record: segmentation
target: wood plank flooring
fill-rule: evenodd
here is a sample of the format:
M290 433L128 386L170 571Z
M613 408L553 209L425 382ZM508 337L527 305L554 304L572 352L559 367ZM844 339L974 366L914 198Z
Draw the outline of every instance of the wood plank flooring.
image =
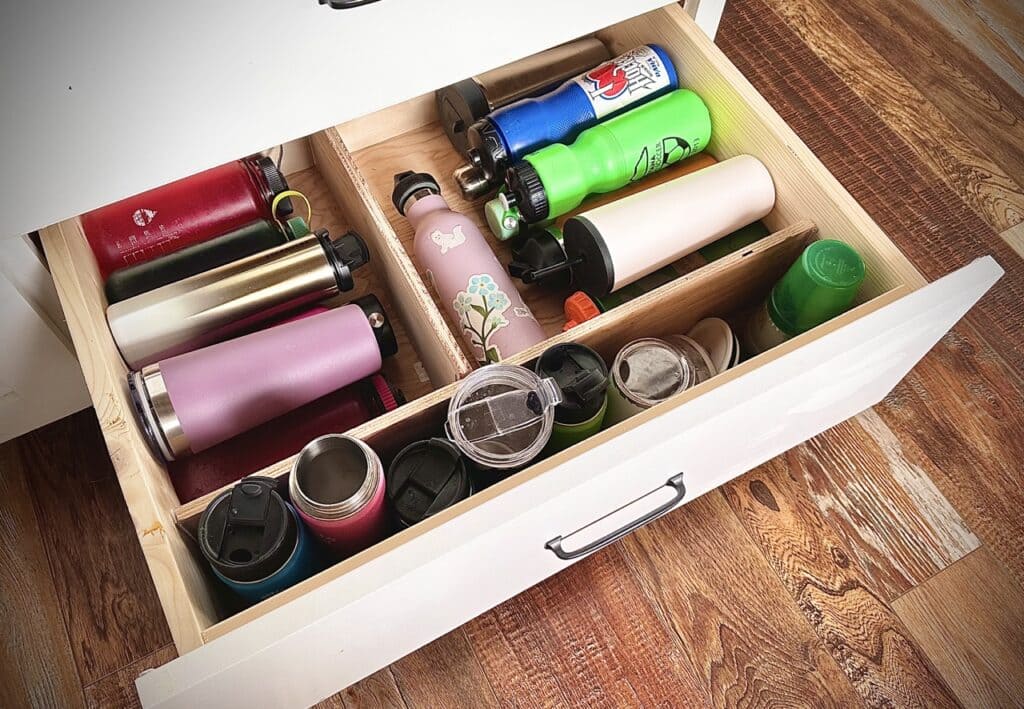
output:
M1024 174L1024 4L1010 0L927 0L832 3L825 0L729 0L717 43L927 277L935 278L981 254L994 254L1008 274L879 406L787 453L519 596L323 703L325 707L655 706L1024 706ZM0 706L124 706L136 703L133 679L176 655L90 410L0 447L0 624Z

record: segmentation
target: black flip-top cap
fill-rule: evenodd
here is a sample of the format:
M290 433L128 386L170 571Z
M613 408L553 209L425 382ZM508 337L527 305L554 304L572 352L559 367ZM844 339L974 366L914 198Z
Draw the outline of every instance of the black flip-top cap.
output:
M512 260L508 266L509 274L527 283L542 282L555 287L568 287L571 282L571 274L562 244L548 228L531 228L512 244ZM548 276L539 275L560 267L560 269Z
M499 131L489 118L482 118L470 127L467 133L469 157L473 163L482 169L488 181L493 182L499 181L509 166L509 156Z
M382 357L386 358L395 355L398 350L398 343L393 329L381 303L375 295L369 294L353 301L353 304L358 305L364 312L376 338Z
M528 223L537 223L547 219L549 212L549 203L544 186L534 166L527 161L523 160L508 168L506 175L506 183L510 193L513 197L523 219Z
M553 378L561 391L563 400L555 409L555 421L564 424L575 424L585 422L599 413L604 404L609 379L607 366L599 354L590 348L578 343L565 343L549 347L538 359L534 369L539 376Z
M473 493L472 477L467 463L457 448L447 440L438 437L410 444L399 452L389 467L386 476L385 489L394 512L401 525L408 527L466 498Z
M465 155L469 145L467 131L476 121L489 113L490 109L485 94L474 79L466 79L438 90L435 95L437 109L441 124L455 148Z
M369 251L363 239L354 232L348 232L342 236L332 240L326 230L317 230L316 236L320 243L328 260L335 272L335 276L339 291L344 292L352 290L355 285L352 273L370 261Z
M256 159L256 165L263 177L271 193L275 196L289 189L288 183L278 167L269 157L261 156ZM281 200L277 208L277 217L287 216L293 213L294 209L290 196Z
M283 567L294 551L298 538L298 531L296 521L283 499L276 491L276 480L264 477L247 477L212 501L199 520L198 541L202 552L212 566L224 576L238 582L254 582L267 578Z
M400 214L405 215L404 206L407 200L416 192L422 189L430 190L435 194L440 194L440 187L435 178L428 173L418 173L411 171L395 174L392 201L396 209Z

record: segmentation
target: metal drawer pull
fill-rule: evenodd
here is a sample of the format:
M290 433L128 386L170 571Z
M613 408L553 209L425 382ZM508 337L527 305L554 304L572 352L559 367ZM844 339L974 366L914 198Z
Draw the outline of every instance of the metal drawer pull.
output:
M319 4L323 5L326 4L335 9L348 9L375 2L379 0L319 0Z
M568 552L563 549L562 544L565 537L559 536L547 542L544 546L551 550L562 560L573 560L594 552L624 537L635 530L669 512L681 502L685 496L686 492L683 480L683 474L679 473L668 480L665 485L675 491L673 498L660 506L603 537L577 550ZM661 487L641 496L604 516L573 532L569 536L577 534L593 526L599 522L646 497L661 490Z

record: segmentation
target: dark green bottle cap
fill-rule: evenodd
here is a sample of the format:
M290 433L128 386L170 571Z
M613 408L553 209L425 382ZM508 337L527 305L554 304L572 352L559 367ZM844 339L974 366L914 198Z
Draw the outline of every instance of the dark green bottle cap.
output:
M813 243L804 250L800 257L773 288L768 299L768 312L777 327L790 336L796 336L842 313L850 307L865 276L865 266L859 254L849 245L837 240L821 240Z

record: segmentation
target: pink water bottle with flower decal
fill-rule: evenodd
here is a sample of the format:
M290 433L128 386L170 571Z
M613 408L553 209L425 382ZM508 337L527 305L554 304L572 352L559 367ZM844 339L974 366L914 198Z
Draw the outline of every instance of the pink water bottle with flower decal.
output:
M397 210L409 219L415 229L414 250L417 263L425 269L452 321L460 327L462 335L480 364L497 362L544 340L546 335L476 225L464 215L452 211L440 193L439 185L430 174L406 172L396 175L392 199Z

